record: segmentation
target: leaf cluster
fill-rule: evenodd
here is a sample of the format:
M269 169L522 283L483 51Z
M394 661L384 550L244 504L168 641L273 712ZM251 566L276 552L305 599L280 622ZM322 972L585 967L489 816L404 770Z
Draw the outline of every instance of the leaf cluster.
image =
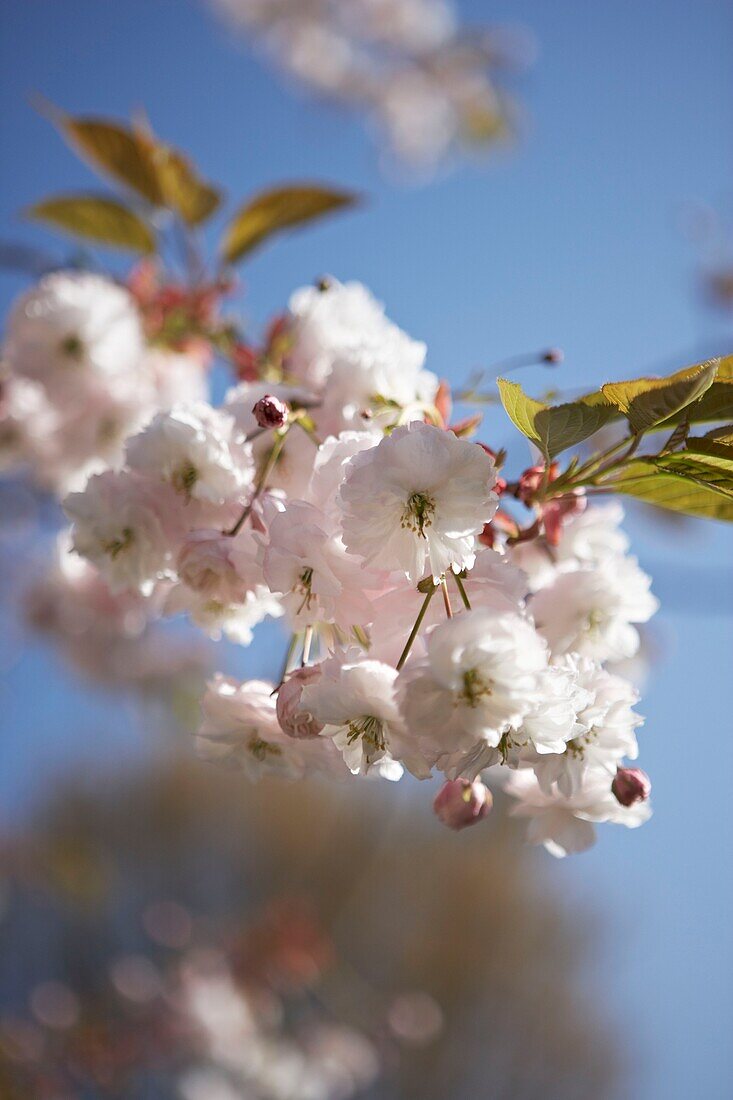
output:
M659 379L648 377L604 385L598 391L559 405L548 405L528 397L517 383L498 379L501 402L513 423L541 452L548 463L565 450L578 446L612 421L627 421L628 438L582 465L574 458L565 474L546 489L551 496L581 487L623 493L665 509L697 516L733 521L733 423L720 423L733 419L733 356L708 360ZM647 433L671 433L658 450L638 456L637 451ZM719 424L702 436L690 436L694 425Z
M71 116L51 105L44 105L44 110L71 148L98 174L114 182L122 191L121 197L80 192L52 196L33 205L25 213L31 219L45 223L77 239L141 254L153 254L158 248L158 229L174 217L187 233L206 223L223 205L222 188L204 179L188 155L156 137L147 120L126 124L103 118ZM224 266L237 263L277 234L357 203L357 196L349 191L313 183L296 183L261 191L239 206L225 226L219 245L219 257Z

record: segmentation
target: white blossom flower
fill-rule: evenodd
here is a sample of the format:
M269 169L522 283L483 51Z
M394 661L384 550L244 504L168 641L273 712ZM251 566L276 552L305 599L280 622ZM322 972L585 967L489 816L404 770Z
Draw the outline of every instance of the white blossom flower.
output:
M229 536L216 529L193 529L187 536L178 554L176 565L179 580L192 590L209 599L229 604L243 601L248 590L254 589L257 583L263 585L261 569L253 584L253 577L256 546L251 530L245 528L235 536ZM241 562L251 562L250 568L241 569Z
M433 405L439 381L431 372L421 369L426 346L416 344L397 329L387 334L383 344L376 348L366 348L335 359L324 393L322 405L316 416L320 430L332 433L363 428L366 421L377 427L423 419L425 408Z
M218 675L208 686L202 703L203 721L196 738L196 751L202 759L231 768L243 770L250 780L257 780L264 774L274 774L287 779L295 779L304 776L309 760L315 759L308 743L288 738L277 722L275 697L272 683L254 680L239 683Z
M195 499L221 505L230 498L241 498L251 484L254 467L250 448L233 435L233 419L203 403L179 406L167 413L159 413L145 429L127 442L126 459L131 468L168 482L185 500Z
M599 504L590 505L583 511L568 518L563 527L561 539L555 551L557 560L561 563L571 561L586 564L596 564L609 558L622 558L629 549L629 538L620 527L624 517L624 509L618 501L610 501Z
M531 590L535 592L551 584L557 574L595 566L610 559L621 560L629 548L629 538L620 527L624 514L622 506L616 500L599 504L588 505L584 510L569 516L563 521L561 537L557 546L549 547L543 539L535 539L520 543L507 550L510 560L528 575Z
M127 290L103 276L86 272L59 271L48 275L17 300L10 314L4 352L10 373L40 381L56 401L73 401L81 385L95 380L109 386L121 379L127 385L131 378L134 387L143 341L140 318L133 298Z
M184 584L174 586L166 595L163 609L166 615L184 614L209 637L216 641L225 635L230 641L243 646L249 646L253 639L253 629L267 617L277 618L283 615L283 608L278 598L264 585L258 585L246 591L235 601L226 602L219 598L189 589Z
M518 745L530 744L538 755L543 758L550 753L553 760L561 758L557 754L565 754L568 743L584 732L585 727L580 723L579 712L590 704L592 696L579 682L576 667L570 663L550 667L542 673L541 698L525 717L521 726L510 734L512 741Z
M426 658L406 665L400 674L398 685L400 708L409 733L428 756L431 750L438 756L473 750L478 740L495 749L511 726L519 727L523 720L541 701L547 667L546 646L527 619L515 613L501 613L483 609L463 613L434 628L429 637Z
M639 635L633 624L647 621L657 609L659 603L649 590L650 579L639 567L635 558L608 558L592 566L557 575L551 584L537 592L530 604L538 629L547 639L554 655L575 652L601 661L616 660L633 656L639 645Z
M428 567L436 580L448 569L471 569L475 559L475 537L496 512L497 498L491 490L496 478L494 463L482 448L432 426L418 422L397 429L371 450L362 451L350 460L338 499L343 512L343 537L347 550L380 568L403 570L417 584Z
M509 772L505 790L518 801L511 811L512 815L530 818L526 837L530 843L543 845L553 856L560 857L588 849L595 843L596 835L594 823L607 822L635 828L647 821L652 814L649 802L641 801L629 807L621 807L611 791L612 779L605 770L588 772L581 788L572 797L566 797L554 788L550 793L544 793L531 770Z
M624 757L636 759L639 753L635 730L644 720L632 709L639 696L628 682L604 669L590 659L571 655L562 661L559 670L573 675L579 695L574 701L576 728L562 756L544 755L529 759L543 790L549 791L555 782L561 795L571 796L581 788L588 772L605 770L611 780L618 764Z
M199 357L190 353L173 351L167 348L157 347L149 347L144 350L141 366L141 371L150 381L154 389L154 397L151 403L155 409L164 410L180 405L197 404L206 401L208 396L208 382L206 369Z
M380 590L382 578L378 574L362 570L359 562L347 553L339 536L329 533L329 520L314 506L302 501L292 501L270 521L262 562L264 577L273 592L281 594L290 620L296 627L319 622L335 623L346 629L369 622L372 614L368 590Z
M125 471L108 471L90 478L83 492L69 494L64 503L65 511L72 523L72 544L75 551L98 567L114 593L126 590L137 590L149 595L157 581L172 575L172 539L166 524L167 509L170 504L165 492L145 479Z
M380 662L361 658L357 653L349 652L343 655L329 658L320 664L321 676L303 688L300 705L319 723L323 725L321 737L332 738L353 774L366 773L373 765L392 754L393 740L400 735L402 724L394 694L396 670Z
M302 287L292 295L289 303L292 346L288 361L289 369L299 378L316 387L321 387L329 377L334 363L339 358L348 359L364 350L379 349L397 332L408 342L408 337L386 318L383 305L374 299L369 290L358 282L341 283L330 277L315 286ZM420 367L425 355L425 345L418 344L413 354L417 357L421 354Z
M326 516L333 517L335 527L340 525L340 512L337 505L337 495L345 475L348 463L355 454L374 448L382 437L381 433L365 431L344 431L335 436L328 436L319 446L316 454L311 479L303 498L318 507Z

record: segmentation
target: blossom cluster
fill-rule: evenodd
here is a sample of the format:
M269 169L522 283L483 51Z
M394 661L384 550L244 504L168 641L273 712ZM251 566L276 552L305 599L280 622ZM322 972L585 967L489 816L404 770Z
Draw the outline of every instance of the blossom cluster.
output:
M191 401L207 396L204 349L179 350L146 341L142 314L131 291L101 275L88 272L57 271L49 274L17 300L10 316L0 372L0 470L26 465L39 486L61 493L83 486L89 474L120 461L124 440L148 421L152 413L177 401Z
M637 826L649 816L647 777L625 763L637 757L635 690L612 667L639 649L638 627L657 609L648 578L629 554L619 505L589 503L581 488L533 506L537 490L558 475L549 465L531 466L512 487L501 474L501 455L469 437L474 422L450 426L446 388L425 367L426 347L399 329L363 285L323 280L296 292L261 350L252 349L249 373L215 408L197 393L161 403L111 456L91 450L92 475L65 499L73 551L106 587L111 615L136 624L143 608L148 617L184 613L208 636L247 645L264 617L281 618L292 638L281 674L268 682L215 676L206 690L197 745L201 757L242 770L253 779L270 772L292 780L314 772L335 780L371 775L395 781L406 772L421 780L443 777L434 812L450 827L461 828L485 818L493 801L485 783L504 785L516 815L529 818L528 838L558 856L590 846L598 821ZM76 385L82 394L115 393L116 357L141 345L126 291L97 277L58 273L26 296L11 316L7 354L14 386L25 381L62 402ZM534 507L535 523L522 534L509 515L513 500Z
M260 44L286 74L320 96L364 113L390 150L403 163L424 171L436 168L456 147L495 140L507 130L508 101L498 84L501 71L527 53L527 33L501 33L491 28L462 28L455 5L449 0L323 0L312 0L306 5L297 0L211 0L214 7L250 38Z

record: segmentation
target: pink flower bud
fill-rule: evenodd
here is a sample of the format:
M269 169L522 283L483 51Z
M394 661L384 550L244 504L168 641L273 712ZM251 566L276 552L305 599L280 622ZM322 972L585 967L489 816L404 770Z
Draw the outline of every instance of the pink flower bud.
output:
M630 807L638 802L647 800L651 790L651 782L648 776L643 770L634 768L618 768L611 787L613 793L618 802L625 807Z
M189 534L179 553L177 564L179 579L189 588L211 599L215 599L225 604L242 602L246 594L246 585L234 565L230 555L233 545L233 539L215 530L199 529Z
M252 411L260 428L273 429L282 427L286 422L289 412L289 408L287 404L272 394L267 394L257 401Z
M520 477L516 494L517 498L529 506L545 480L545 464L539 464L526 469ZM547 475L547 484L552 482L558 477L558 463L552 462Z
M277 718L282 731L294 739L310 739L318 736L323 728L309 712L301 709L300 704L303 688L320 677L321 673L319 666L305 666L292 672L278 690L276 705Z
M568 519L583 512L586 507L587 501L583 490L576 490L562 497L556 498L541 506L542 518L545 536L549 545L555 547L559 545L562 535L563 528Z
M490 792L480 780L470 781L463 779L446 781L438 793L433 804L435 814L443 824L455 830L460 830L476 823L488 814L493 804L493 798Z

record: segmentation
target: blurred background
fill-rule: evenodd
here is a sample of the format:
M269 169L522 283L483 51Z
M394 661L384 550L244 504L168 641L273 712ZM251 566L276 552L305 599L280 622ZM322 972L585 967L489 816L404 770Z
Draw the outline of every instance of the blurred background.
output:
M334 793L321 786L250 785L196 764L189 746L195 699L211 653L190 652L176 634L157 643L140 692L31 630L17 594L55 517L10 485L3 494L0 786L0 1096L234 1099L238 1097L627 1098L729 1097L733 1091L733 1057L728 1039L733 1011L733 891L730 884L733 752L727 707L733 611L730 532L712 522L678 521L630 507L626 525L662 606L646 640L640 761L653 778L655 817L642 831L602 830L596 849L562 862L522 847L502 811L470 834L446 835L408 783ZM307 36L262 22L252 2L6 0L0 5L1 237L64 258L63 244L19 218L20 209L54 191L88 186L84 169L30 104L38 92L70 112L122 116L144 106L159 133L189 152L236 200L276 180L322 179L363 193L362 208L261 251L244 270L235 301L256 334L294 289L324 272L368 284L401 327L429 344L428 368L455 383L514 354L560 345L566 357L552 376L537 366L521 378L530 393L666 371L733 350L733 145L731 134L733 8L727 0L668 0L661 6L624 0L455 2L456 29L420 21L370 37L366 55L318 20ZM218 646L214 662L242 677L269 674L284 644L276 623L247 651ZM408 44L427 32L450 45L418 79ZM488 409L482 436L498 448L513 438L500 413ZM0 273L2 313L28 280L10 265ZM486 39L472 28L500 28Z

